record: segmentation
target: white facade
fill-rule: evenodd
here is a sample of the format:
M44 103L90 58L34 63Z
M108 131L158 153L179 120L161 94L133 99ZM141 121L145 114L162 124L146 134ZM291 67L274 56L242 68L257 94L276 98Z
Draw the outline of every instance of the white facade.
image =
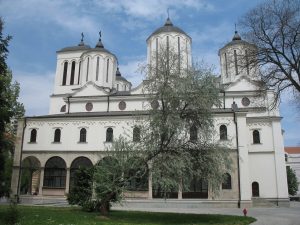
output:
M35 161L40 169L36 175L36 184L31 186L31 190L27 192L44 196L49 195L65 195L69 190L70 173L73 161L79 157L85 157L93 164L105 156L105 149L111 145L106 136L109 128L113 129L113 136L116 137L132 131L136 122L135 115L140 115L151 107L146 95L143 91L143 83L135 88L131 88L131 83L122 77L118 69L116 56L104 48L100 40L95 49L81 42L79 46L65 48L57 52L57 67L53 94L50 99L50 110L49 115L25 118L19 122L18 139L15 155L12 188L14 194L20 193L21 186L19 180L20 162L30 158L31 162ZM231 188L221 190L218 199L236 203L240 201L243 206L251 205L253 200L258 198L275 202L280 205L288 204L288 196L284 155L283 139L281 133L281 119L278 109L269 110L274 95L271 90L265 90L258 95L257 91L260 87L260 79L256 69L252 69L247 72L237 72L233 62L226 61L225 57L232 55L235 51L244 52L244 48L250 46L244 41L234 39L219 51L221 69L220 84L224 91L219 94L223 103L222 108L216 108L214 112L215 140L227 146L232 150L233 168L231 174ZM182 66L190 66L192 57L191 52L191 38L179 28L175 27L168 18L165 25L154 32L147 40L147 61L151 64L159 44L164 43L181 53ZM52 188L44 182L49 182L44 175L48 160L53 157L60 157L65 168L64 183L58 188ZM149 178L148 190L134 192L129 196L140 198L152 198L151 178ZM227 129L227 140L220 140L220 128L223 124ZM214 201L208 187L206 199ZM85 130L85 141L81 140L81 131ZM55 140L56 131L60 134L59 140ZM231 106L235 102L237 110L233 111ZM184 196L178 190L178 199Z

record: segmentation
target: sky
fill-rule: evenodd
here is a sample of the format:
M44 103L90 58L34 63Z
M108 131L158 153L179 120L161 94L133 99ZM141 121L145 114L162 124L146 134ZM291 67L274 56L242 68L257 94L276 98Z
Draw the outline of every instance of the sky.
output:
M121 73L136 87L144 78L138 71L139 65L146 62L146 39L154 30L163 25L167 17L167 9L169 9L170 18L174 25L184 30L193 39L192 52L194 60L202 60L210 65L214 65L216 74L220 74L219 65L218 50L233 38L234 26L245 13L262 1L255 0L176 0L62 0L0 0L0 15L5 22L4 33L13 36L9 48L9 56L7 62L13 73L14 79L20 83L20 100L25 106L27 116L48 114L49 108L49 97L52 93L56 68L56 51L64 47L77 45L81 38L80 33L84 33L84 42L92 47L96 45L98 38L98 31L102 31L102 41L105 47L117 56ZM300 136L298 132L300 125L300 114L295 106L293 99L287 93L282 100L280 108L282 118L282 127L285 132L285 146L300 146Z

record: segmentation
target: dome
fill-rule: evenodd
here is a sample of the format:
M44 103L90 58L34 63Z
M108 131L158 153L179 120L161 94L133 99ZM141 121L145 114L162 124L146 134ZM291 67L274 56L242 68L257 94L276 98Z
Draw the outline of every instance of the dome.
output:
M83 32L82 34L81 32L81 39L80 43L76 46L71 46L63 48L60 50L56 52L61 52L76 51L83 51L91 49L92 48L88 45L85 45L83 40L84 36Z
M169 17L168 17L164 25L164 26L161 27L154 31L147 39L147 41L154 35L162 33L167 33L171 32L180 33L185 35L189 37L190 38L183 30L175 26L174 26Z

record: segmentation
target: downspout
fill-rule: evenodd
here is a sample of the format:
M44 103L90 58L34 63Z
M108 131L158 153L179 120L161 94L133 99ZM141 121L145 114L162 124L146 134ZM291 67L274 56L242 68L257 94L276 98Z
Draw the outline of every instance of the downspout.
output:
M107 112L109 112L110 104L110 96L108 94L107 99Z
M70 110L70 96L71 98L70 94L67 98L68 104L68 109L67 113L69 114Z
M241 198L240 177L240 171L239 154L239 147L238 130L238 126L236 116L236 109L238 108L232 107L234 117L234 121L236 130L236 138L237 154L237 162L238 178L238 192L239 196L238 201L238 208L242 207L241 206ZM235 104L236 106L235 102L233 102L233 106Z
M24 139L25 131L27 124L27 119L28 118L24 117L24 122L22 134L21 145L20 159L19 162L19 174L18 178L17 193L17 203L21 203L19 202L20 200L19 198L20 194L20 183L22 168L22 161L23 147Z

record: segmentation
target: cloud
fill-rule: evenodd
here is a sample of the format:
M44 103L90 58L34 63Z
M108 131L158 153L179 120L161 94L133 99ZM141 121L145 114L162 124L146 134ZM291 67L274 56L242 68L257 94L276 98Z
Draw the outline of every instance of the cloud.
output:
M135 57L135 58L130 60L125 64L120 64L119 67L122 74L127 80L131 82L134 87L140 84L144 78L144 76L140 70L141 66L145 65L146 64L146 60L145 56L140 56L142 57Z
M53 89L53 85L54 81L55 73L50 71L43 74L29 73L21 71L14 71L14 79L20 83L20 96L19 101L23 103L25 107L26 112L26 116L30 116L40 114L48 114L49 110L49 97Z

